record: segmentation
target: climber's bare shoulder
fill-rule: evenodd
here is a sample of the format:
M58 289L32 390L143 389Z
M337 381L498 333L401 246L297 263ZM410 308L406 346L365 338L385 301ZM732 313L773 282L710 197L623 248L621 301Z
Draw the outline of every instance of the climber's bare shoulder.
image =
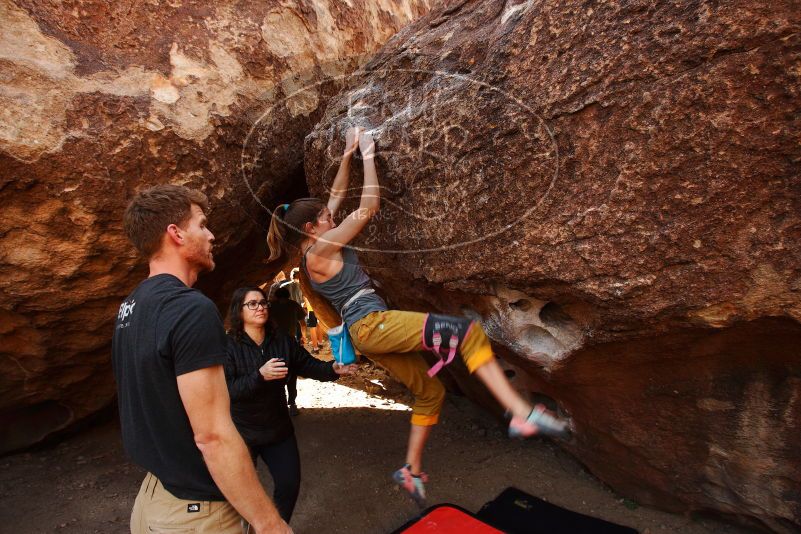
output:
M323 283L331 279L342 269L344 261L342 256L341 247L333 251L331 247L320 246L324 243L318 242L308 250L306 257L306 264L307 270L312 281L316 283Z

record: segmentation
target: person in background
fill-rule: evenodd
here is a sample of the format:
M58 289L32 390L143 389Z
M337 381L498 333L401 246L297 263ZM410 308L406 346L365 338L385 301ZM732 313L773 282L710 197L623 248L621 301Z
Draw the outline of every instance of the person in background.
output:
M275 291L274 298L270 303L270 316L278 331L293 338L297 341L298 334L303 324L305 317L305 313L302 307L296 302L290 298L288 289L285 287L280 287ZM291 416L296 416L300 414L296 404L297 392L297 376L291 369L286 381L289 412ZM300 344L305 344L305 340L301 337Z
M290 299L296 302L303 308L305 314L305 305L304 300L300 286L299 277L299 268L293 268L290 273L290 279L280 282L279 287L288 289ZM308 331L304 322L301 322L301 327L297 331L296 338L298 342L305 344L304 339L308 340Z
M201 192L176 185L160 185L136 194L124 214L124 232L149 264L149 276L130 293L119 308L112 343L112 364L116 381L123 446L132 460L148 471L134 502L130 526L132 534L173 531L204 533L241 534L243 517L256 533L288 533L292 532L263 490L241 435L232 422L224 373L227 340L216 305L199 291L192 288L200 273L215 268L212 252L213 235L206 225L207 199Z
M290 521L299 492L301 476L300 460L293 426L288 414L284 383L290 373L322 381L336 380L340 375L353 373L356 365L343 366L334 362L323 362L314 358L299 345L294 338L279 331L271 321L272 309L263 290L256 287L244 287L236 290L232 297L228 314L229 328L225 374L231 398L231 414L238 429L250 449L255 464L259 456L267 466L274 481L274 500L280 514L286 523Z
M279 271L274 277L272 282L267 293L268 301L273 301L275 297L275 291L280 287L282 283L286 281L286 276L283 271Z
M288 289L290 298L303 307L304 300L300 286L299 277L299 268L296 267L291 270L290 279L282 282L279 287L284 287Z
M307 313L306 319L307 333L308 334L307 338L310 342L312 347L312 352L318 355L322 347L322 341L321 341L318 329L318 321L310 302L305 298L305 305Z

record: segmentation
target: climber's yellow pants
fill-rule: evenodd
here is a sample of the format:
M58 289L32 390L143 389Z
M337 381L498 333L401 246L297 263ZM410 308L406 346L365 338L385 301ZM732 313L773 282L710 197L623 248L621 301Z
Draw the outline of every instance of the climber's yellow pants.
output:
M373 312L351 325L349 330L353 343L357 350L384 368L411 391L415 398L411 423L417 425L428 426L437 424L446 392L438 379L427 375L429 367L420 352L425 350L423 343L423 331L427 314L416 312L391 310ZM462 343L460 350L462 357L471 373L494 358L488 338L478 323L474 323Z

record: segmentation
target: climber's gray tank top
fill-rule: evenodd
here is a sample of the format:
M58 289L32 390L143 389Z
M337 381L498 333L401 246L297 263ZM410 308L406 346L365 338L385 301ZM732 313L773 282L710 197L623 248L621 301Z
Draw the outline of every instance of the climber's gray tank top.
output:
M330 279L322 283L315 283L309 275L309 281L313 289L328 300L342 317L343 322L350 326L373 311L386 311L388 307L382 298L375 293L366 294L359 297L349 305L342 316L342 307L348 300L360 290L371 287L371 279L360 266L356 252L347 247L343 247L342 254L344 263L342 269ZM307 275L306 260L307 250L302 259L302 265Z

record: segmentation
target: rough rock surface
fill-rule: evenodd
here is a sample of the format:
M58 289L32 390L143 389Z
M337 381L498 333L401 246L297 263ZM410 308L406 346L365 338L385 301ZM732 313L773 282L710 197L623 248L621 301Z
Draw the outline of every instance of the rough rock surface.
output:
M361 258L397 307L479 314L498 348L516 368L519 386L551 398L574 421L575 439L567 445L596 475L631 498L675 510L715 510L785 532L801 527L801 105L801 10L796 2L606 2L460 0L434 10L393 37L328 108L322 121L306 141L306 174L313 194L323 194L335 174L345 128L354 122L372 129L378 140L378 162L383 188L382 211L359 244Z
M110 331L120 300L146 274L121 232L121 213L134 192L152 184L172 182L200 188L210 197L214 211L210 222L217 235L217 258L227 282L235 284L265 258L262 237L265 215L260 203L273 206L301 175L303 138L320 116L322 105L341 79L406 23L428 10L429 0L275 1L252 3L196 1L125 3L85 0L63 3L0 0L0 248L0 427L0 452L30 444L87 416L112 401L114 389L109 360Z

